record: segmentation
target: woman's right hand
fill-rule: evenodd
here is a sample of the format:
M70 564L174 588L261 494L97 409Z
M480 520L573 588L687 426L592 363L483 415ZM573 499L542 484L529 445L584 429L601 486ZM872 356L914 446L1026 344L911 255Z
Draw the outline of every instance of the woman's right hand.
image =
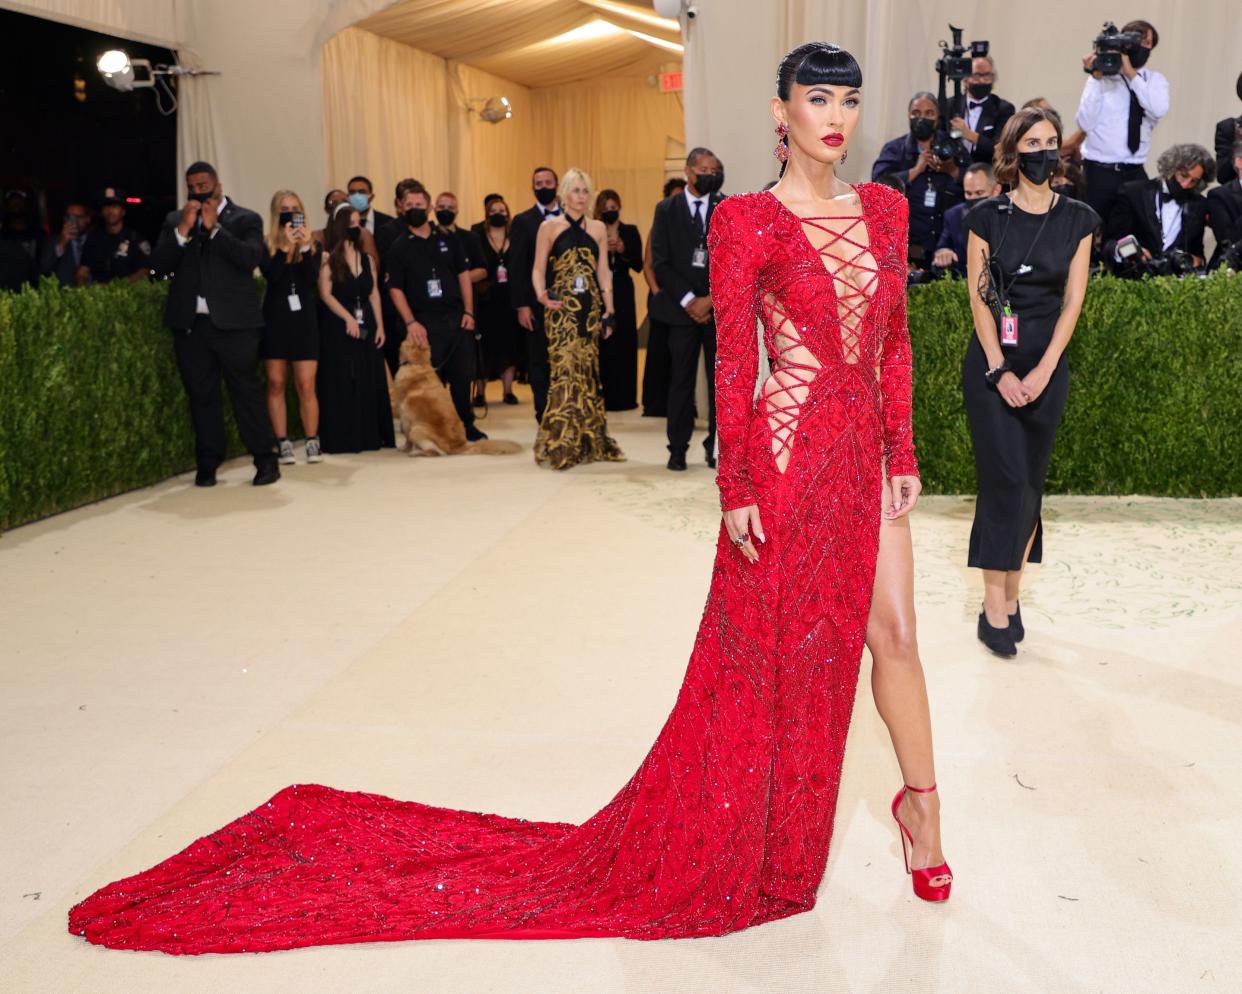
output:
M545 292L544 294L540 295L539 301L546 310L559 310L564 303L560 300L549 298Z
M361 333L359 323L352 315L345 318L345 329L348 336L354 338L361 338Z
M1011 371L1007 371L998 382L997 389L1004 400L1012 407L1021 407L1026 405L1031 399L1027 390L1020 379Z
M723 512L723 518L727 533L733 546L751 562L758 562L758 555L754 541L755 537L762 543L765 539L757 503ZM737 545L737 539L744 536L746 540L741 546Z

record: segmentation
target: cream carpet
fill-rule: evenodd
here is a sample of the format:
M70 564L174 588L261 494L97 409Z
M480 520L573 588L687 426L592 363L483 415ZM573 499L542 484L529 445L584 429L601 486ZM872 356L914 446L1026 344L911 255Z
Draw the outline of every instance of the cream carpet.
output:
M494 404L484 430L525 444L521 456L413 460L389 451L288 468L276 487L252 489L248 463L229 463L214 490L195 490L191 475L18 529L0 538L0 649L3 653L0 990L24 993L432 992L436 994L914 992L1235 992L1242 989L1242 863L1232 839L1241 823L1242 501L1059 498L1047 502L1047 563L1034 571L1023 604L1029 635L1016 661L993 659L973 639L979 577L963 568L972 500L928 498L914 515L920 638L932 696L947 855L958 879L948 906L932 907L912 898L887 804L900 780L863 666L831 857L816 911L724 938L674 941L434 941L344 946L249 956L175 957L101 950L66 934L66 909L95 887L151 865L294 782L316 782L520 817L582 821L604 804L639 764L673 704L704 604L719 513L697 435L688 474L666 472L662 421L627 412L609 420L631 461L553 473L533 465L530 394L519 408Z

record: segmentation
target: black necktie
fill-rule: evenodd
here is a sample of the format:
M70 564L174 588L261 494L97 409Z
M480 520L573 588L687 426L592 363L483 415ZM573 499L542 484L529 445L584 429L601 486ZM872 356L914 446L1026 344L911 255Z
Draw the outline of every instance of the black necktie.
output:
M1141 135L1141 127L1143 116L1143 111L1137 97L1127 83L1129 95L1129 111L1127 140L1130 153L1137 153L1140 147Z
M696 227L701 237L704 233L703 219L701 214L702 200L694 200L694 222Z

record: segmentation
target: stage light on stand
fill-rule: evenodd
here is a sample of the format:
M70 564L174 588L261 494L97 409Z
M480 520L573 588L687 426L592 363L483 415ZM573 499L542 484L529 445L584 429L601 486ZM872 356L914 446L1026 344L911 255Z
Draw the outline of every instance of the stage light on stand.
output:
M124 50L114 49L103 52L97 61L97 68L107 85L121 92L144 88L155 88L157 107L162 114L167 115L175 112L177 105L176 95L166 77L185 76L220 75L218 71L198 69L175 65L158 64L153 66L148 59L131 59ZM165 97L169 102L167 107L164 102Z

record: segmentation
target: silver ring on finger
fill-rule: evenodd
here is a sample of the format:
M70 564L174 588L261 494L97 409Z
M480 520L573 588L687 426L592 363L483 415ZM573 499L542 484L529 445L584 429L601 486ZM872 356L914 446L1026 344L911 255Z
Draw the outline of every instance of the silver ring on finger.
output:
M732 540L734 545L735 545L739 548L743 547L749 539L748 535L743 534Z

